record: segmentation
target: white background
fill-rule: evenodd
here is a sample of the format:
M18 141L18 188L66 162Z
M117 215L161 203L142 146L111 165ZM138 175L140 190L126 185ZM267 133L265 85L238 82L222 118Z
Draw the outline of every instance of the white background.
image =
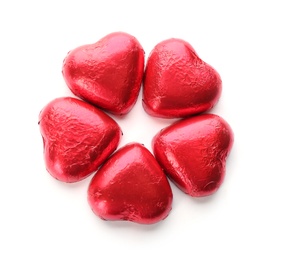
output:
M0 227L0 259L179 259L282 259L283 207L282 133L283 41L282 32L283 18L281 1L241 1L210 0L204 1L105 1L44 1L0 1L0 46L1 130ZM192 199L172 185L174 197L173 208L167 219L155 225L143 225L127 222L110 222L102 221L92 213L86 199L86 190L91 177L77 184L63 184L54 179L45 171L42 142L37 123L39 111L55 97L72 95L65 85L61 72L62 62L68 51L80 45L95 42L107 34L115 31L122 31L132 34L140 41L147 55L158 42L172 37L184 39L192 45L202 59L217 69L223 79L223 92L220 101L213 111L229 122L235 133L235 142L227 164L227 172L224 184L215 195L204 199ZM139 99L135 107L123 120L117 120L124 133L120 146L132 141L144 143L150 150L151 138L163 127L168 125L172 120L162 120L150 117L143 110Z

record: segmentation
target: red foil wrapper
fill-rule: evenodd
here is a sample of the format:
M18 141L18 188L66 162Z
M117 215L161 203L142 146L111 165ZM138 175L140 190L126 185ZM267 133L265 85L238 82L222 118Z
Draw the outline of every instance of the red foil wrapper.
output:
M152 116L168 118L181 117L186 117L204 112L212 108L219 100L222 88L222 82L220 77L216 70L200 59L190 44L180 39L168 39L156 45L150 54L147 62L144 79L143 96L143 105L146 112Z
M226 121L217 115L209 114L205 114L182 120L164 129L153 138L153 149L157 160L165 171L168 176L181 190L190 195L196 197L211 195L219 188L223 181L225 173L226 159L232 147L233 141L233 134L232 130Z
M88 201L94 213L104 220L124 220L131 221L142 224L153 224L162 220L167 217L171 209L173 195L168 181L161 168L151 153L143 146L137 143L133 143L125 146L112 155L108 161L100 168L94 176L89 186L88 193Z
M117 123L102 111L83 101L69 97L64 98L57 98L44 107L39 116L39 124L44 146L44 158L48 172L55 178L64 182L75 182L84 179L97 169L116 149L119 143L121 136L121 130Z
M63 63L63 75L66 82L71 91L79 97L114 114L122 115L128 113L132 108L136 102L140 90L144 69L144 50L136 38L128 34L120 32L116 32L108 35L103 38L96 43L81 46L69 52Z

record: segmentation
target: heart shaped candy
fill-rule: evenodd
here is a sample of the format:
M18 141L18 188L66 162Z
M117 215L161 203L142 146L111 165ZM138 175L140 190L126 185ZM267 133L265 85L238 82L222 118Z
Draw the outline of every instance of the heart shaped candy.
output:
M48 103L40 113L39 120L40 129L43 140L44 148L44 156L47 170L52 176L61 181L66 182L74 182L79 181L88 176L100 166L104 161L117 147L121 137L121 130L116 122L103 112L89 104L80 100L73 98L68 97L64 98L58 98Z
M65 80L68 86L74 94L87 101L106 110L111 113L120 115L128 113L134 105L137 99L141 85L144 69L144 52L142 47L135 37L125 33L117 32L106 36L94 44L90 44L79 47L69 52L63 63L63 68L62 72Z
M216 104L220 97L222 86L222 82L220 76L212 67L200 59L190 44L180 39L173 38L159 43L154 48L150 54L147 62L144 79L143 96L143 105L146 112L152 116L168 118L179 117L185 117L201 113L210 109Z
M211 114L205 114L182 120L162 130L153 138L153 149L156 158L171 180L182 190L192 196L198 197L212 194L217 190L223 181L225 172L226 159L232 147L233 141L233 132L229 125L219 116Z
M172 191L167 179L161 168L151 153L144 147L137 143L132 143L125 146L112 155L108 161L100 168L94 176L89 186L88 193L88 200L93 212L101 218L107 220L126 220L136 222L142 224L153 224L167 217L171 209L172 199Z

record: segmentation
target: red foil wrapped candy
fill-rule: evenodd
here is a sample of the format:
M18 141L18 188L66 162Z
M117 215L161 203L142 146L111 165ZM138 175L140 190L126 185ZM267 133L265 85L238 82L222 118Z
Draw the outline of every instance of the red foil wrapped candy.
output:
M128 113L134 105L137 99L141 85L144 69L144 50L136 38L128 34L121 32L115 32L104 37L96 43L81 46L69 52L63 63L63 75L66 82L71 91L76 95L81 98L114 114L122 115Z
M113 154L110 158L97 172L94 176L89 186L88 193L88 201L94 213L104 220L124 220L136 222L142 224L152 224L160 221L167 217L171 209L172 199L173 195L168 181L161 168L151 153L143 146L137 143L132 143L123 147Z
M226 121L217 115L209 114L205 114L182 120L160 131L153 139L153 149L156 158L169 177L181 190L190 195L196 197L211 195L219 188L223 181L225 173L226 159L232 147L233 141L233 134L232 130Z
M55 178L64 182L74 182L79 181L87 177L101 165L107 158L111 154L115 151L119 143L121 136L121 130L117 123L102 111L83 101L69 97L55 99L47 104L40 113L39 120L40 129L43 140L44 148L44 158L48 172Z
M186 117L204 112L212 108L219 100L222 88L222 82L220 77L216 70L200 59L191 45L183 40L175 38L163 41L156 45L150 54L147 62L144 79L143 96L143 105L146 112L152 116L168 118L181 117Z

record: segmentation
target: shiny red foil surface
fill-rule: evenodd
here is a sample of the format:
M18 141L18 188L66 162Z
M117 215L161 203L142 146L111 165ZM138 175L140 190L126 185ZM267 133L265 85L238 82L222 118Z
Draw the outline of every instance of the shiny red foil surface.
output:
M154 48L150 54L147 63L144 77L143 98L143 105L146 112L152 116L168 118L181 117L186 117L204 112L212 108L219 100L222 88L222 82L220 77L216 70L200 59L190 44L180 39L170 39L159 43Z
M62 72L65 80L68 86L73 93L79 97L114 114L122 115L128 113L132 108L136 102L141 85L144 69L144 50L136 38L128 34L121 32L118 32L107 35L96 43L81 46L69 52L63 63L63 68Z
M40 131L43 139L44 149L44 158L48 172L55 178L64 182L74 182L79 181L88 176L100 166L105 160L111 154L115 151L119 143L121 136L121 130L117 123L102 111L87 103L70 97L58 98L46 105L40 113L39 118Z
M211 195L219 188L223 181L225 173L226 159L233 145L233 134L232 130L226 121L217 115L209 114L205 114L182 120L160 131L154 138L152 143L155 156L157 160L168 176L181 190L190 195L196 197Z
M172 199L173 198L171 188L165 174L151 153L143 146L137 143L132 143L123 147L113 154L110 158L97 172L94 176L89 186L88 193L88 201L94 213L104 220L125 220L135 222L142 224L152 224L162 220L167 217L171 209Z

